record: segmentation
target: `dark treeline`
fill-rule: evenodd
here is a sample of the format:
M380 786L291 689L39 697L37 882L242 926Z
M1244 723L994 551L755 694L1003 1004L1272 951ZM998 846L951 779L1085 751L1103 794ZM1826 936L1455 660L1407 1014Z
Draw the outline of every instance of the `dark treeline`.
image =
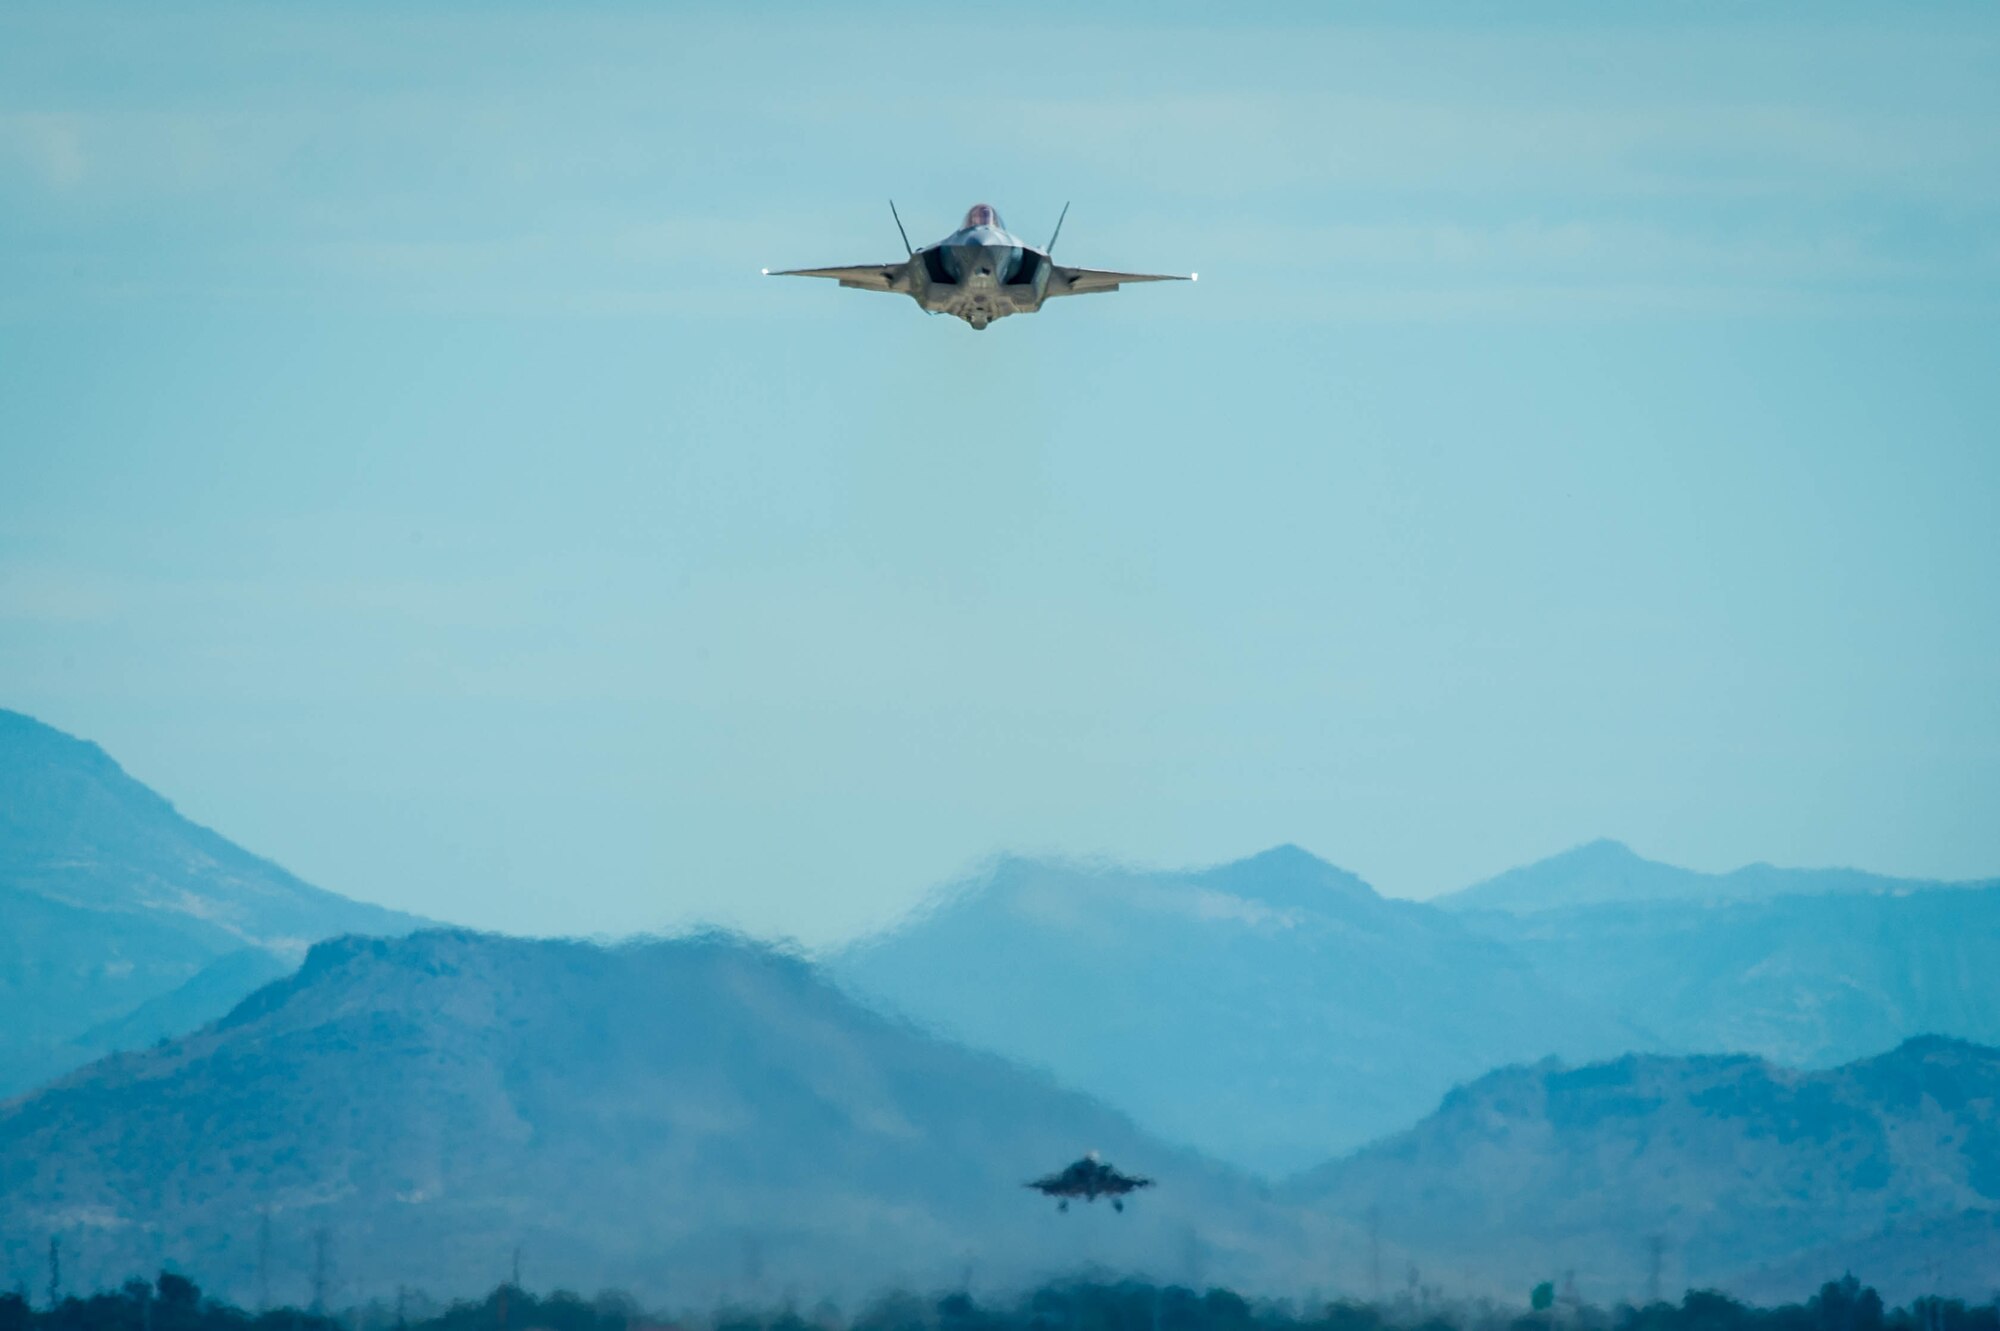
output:
M1133 1281L1080 1280L1049 1284L1013 1299L982 1303L961 1292L934 1298L899 1292L875 1298L851 1316L826 1303L812 1309L728 1309L697 1315L650 1314L625 1295L534 1294L505 1284L481 1300L438 1306L419 1295L325 1315L290 1309L251 1313L206 1296L185 1277L163 1272L155 1283L135 1278L117 1290L64 1298L53 1307L35 1308L22 1293L0 1294L0 1331L406 1331L2000 1331L2000 1302L1970 1305L1954 1299L1925 1298L1895 1309L1851 1277L1829 1283L1803 1303L1758 1308L1713 1291L1691 1291L1678 1302L1607 1308L1550 1299L1538 1289L1531 1309L1482 1300L1422 1307L1406 1300L1388 1306L1346 1301L1310 1305L1250 1300L1224 1289L1198 1290Z

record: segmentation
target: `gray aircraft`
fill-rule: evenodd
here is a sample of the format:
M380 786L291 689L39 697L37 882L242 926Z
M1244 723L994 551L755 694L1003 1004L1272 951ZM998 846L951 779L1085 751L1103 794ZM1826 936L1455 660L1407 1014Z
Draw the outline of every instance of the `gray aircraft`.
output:
M960 228L936 244L912 250L898 215L896 219L908 256L905 261L870 265L765 271L765 275L792 275L835 279L844 287L910 295L925 311L955 315L981 331L993 320L1012 314L1037 312L1049 298L1114 291L1126 283L1197 279L1199 274L1177 275L1140 274L1055 265L1050 257L1067 211L1067 204L1048 245L1037 250L1006 230L997 212L988 204L973 205Z
M1153 1180L1124 1174L1100 1159L1097 1152L1093 1151L1060 1171L1023 1185L1058 1199L1058 1211L1067 1211L1070 1199L1079 1197L1093 1203L1099 1196L1111 1196L1114 1211L1124 1211L1124 1194L1153 1185Z

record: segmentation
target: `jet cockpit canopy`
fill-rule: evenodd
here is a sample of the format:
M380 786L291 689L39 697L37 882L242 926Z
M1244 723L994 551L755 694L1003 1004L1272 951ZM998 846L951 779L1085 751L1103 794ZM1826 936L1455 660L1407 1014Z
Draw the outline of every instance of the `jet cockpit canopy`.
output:
M997 212L991 205L984 203L977 203L968 210L961 229L967 229L983 226L998 228L1004 230L1004 225L1001 221Z

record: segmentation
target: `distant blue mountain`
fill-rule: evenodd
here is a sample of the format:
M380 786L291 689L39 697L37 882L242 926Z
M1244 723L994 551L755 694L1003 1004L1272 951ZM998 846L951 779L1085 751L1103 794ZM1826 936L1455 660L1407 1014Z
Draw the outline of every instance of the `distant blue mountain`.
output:
M1704 873L1646 859L1615 840L1597 840L1434 899L1434 904L1457 910L1492 910L1519 913L1590 905L1666 901L1710 903L1765 900L1786 895L1895 894L1949 888L2000 888L2000 878L1969 882L1903 879L1843 868L1813 869L1785 868L1757 862L1723 874Z
M1519 913L1466 910L1458 915L1468 926L1513 949L1545 978L1593 1007L1620 1013L1674 1051L1743 1051L1810 1068L1844 1062L1925 1032L2000 1044L2000 887L1948 887L1902 892L1844 891L1738 900L1650 900L1545 908Z
M291 973L297 967L289 958L260 948L251 947L228 952L209 962L181 985L69 1040L66 1047L81 1061L104 1054L144 1048L181 1036L223 1016L252 992Z
M402 933L421 923L415 917L358 902L315 888L180 816L167 801L130 777L102 750L16 712L0 710L0 1012L0 1098L85 1062L113 1039L151 1040L218 1016L278 965L293 965L312 941L343 933ZM151 1017L135 1017L138 1008L151 1004Z
M943 893L901 925L831 955L828 965L856 993L959 1039L1033 1064L1126 1110L1158 1132L1273 1176L1304 1167L1411 1123L1457 1083L1503 1062L1608 1055L1651 1043L1614 1012L1573 1002L1511 947L1484 937L1448 912L1424 904L1383 899L1358 878L1296 847L1284 846L1242 861L1194 872L1149 872L1012 858Z
M304 1299L315 1231L329 1235L336 1298L362 1299L410 1286L444 1297L489 1289L518 1245L539 1286L623 1290L695 1307L736 1299L776 1302L792 1291L852 1300L889 1285L994 1287L1093 1263L1170 1278L1293 1288L1308 1278L1315 1251L1299 1213L1274 1206L1249 1179L1150 1137L1104 1105L988 1055L953 1046L857 1006L803 960L720 936L609 947L436 931L393 940L345 938L315 946L298 972L258 990L221 1020L179 1040L102 1060L0 1110L0 1281L40 1269L50 1235L62 1237L72 1284L107 1283L169 1263L242 1300L257 1292L259 1212L269 1215L275 1296ZM1022 1184L1091 1150L1158 1181L1120 1216L1101 1203L1061 1213Z
M1584 1296L1603 1301L1644 1297L1658 1258L1661 1289L1720 1288L1751 1298L1788 1299L1846 1269L1898 1300L1939 1291L1983 1300L2000 1284L2000 1048L1923 1036L1884 1054L1821 1072L1799 1072L1746 1056L1633 1056L1577 1068L1553 1062L1496 1071L1458 1090L1415 1127L1290 1182L1281 1195L1331 1218L1371 1226L1396 1270L1407 1265L1477 1288L1516 1289L1573 1271ZM1360 1274L1351 1254L1333 1278Z
M490 1286L518 1245L538 1285L623 1289L688 1305L782 1300L791 1290L851 1300L888 1285L1001 1287L1087 1266L1271 1292L1366 1291L1388 1281L1518 1298L1530 1284L1573 1270L1585 1295L1628 1299L1644 1292L1657 1236L1665 1290L1693 1285L1787 1299L1845 1268L1901 1297L1934 1289L1983 1299L1995 1285L1993 1235L2000 1232L2000 1050L1930 1037L1831 1072L1801 1073L1747 1057L1637 1055L1575 1067L1552 1060L1476 1078L1411 1128L1274 1190L1157 1139L1098 1101L858 1006L803 960L723 937L614 947L428 931L400 939L345 938L314 947L303 965L193 1035L107 1058L0 1109L0 1280L26 1279L59 1236L73 1284L107 1283L162 1264L199 1271L214 1291L247 1299L257 1290L259 1213L270 1216L269 1268L277 1298L304 1298L316 1232L328 1235L335 1298L361 1300L409 1285L446 1297ZM1089 1148L1159 1181L1122 1216L1082 1205L1062 1216L1021 1183Z
M1382 900L1362 880L1292 845L1206 870L1158 872L1009 858L941 893L897 927L831 954L828 968L852 992L946 1035L1038 1067L1128 1113L1162 1136L1273 1177L1311 1166L1417 1121L1454 1087L1494 1067L1555 1055L1579 1061L1627 1052L1747 1052L1805 1068L1841 1063L1923 1032L2000 1044L2000 885L1935 885L1840 870L1745 869L1713 876L1646 861L1613 842L1597 842L1433 903ZM256 987L290 970L310 940L347 933L402 934L417 920L320 891L183 818L96 748L15 713L0 712L0 1098L47 1082L110 1050L144 1048L213 1022Z
M1644 859L1616 841L1596 841L1436 900L1471 928L1515 950L1547 980L1583 1003L1620 1014L1673 1051L1753 1053L1798 1066L1826 1066L1847 1061L1923 1032L2000 1043L2000 983L1994 982L1992 958L2000 953L2000 879L1953 883L1895 878L1848 869L1794 869L1755 864L1724 874L1701 873Z

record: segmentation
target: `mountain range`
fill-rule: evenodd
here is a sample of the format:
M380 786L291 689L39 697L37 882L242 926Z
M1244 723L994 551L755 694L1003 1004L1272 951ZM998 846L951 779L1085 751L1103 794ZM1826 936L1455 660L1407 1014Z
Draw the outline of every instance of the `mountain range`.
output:
M1520 914L1496 911L1460 912L1464 923L1527 960L1549 982L1604 1010L1619 1013L1650 1036L1658 1048L1680 1051L1747 1051L1795 1066L1824 1067L1862 1057L1922 1032L2000 1043L2000 991L1992 960L2000 954L2000 887L1943 886L1892 892L1840 892L1712 902L1668 899L1553 907Z
M218 1291L254 1295L261 1261L281 1274L279 1297L302 1299L314 1234L328 1235L346 1299L387 1293L404 1284L453 1294L491 1285L520 1246L543 1287L622 1288L662 1301L774 1298L790 1288L852 1298L878 1286L1013 1282L1082 1262L1267 1288L1301 1280L1313 1218L1270 1203L1250 1179L1153 1139L1106 1106L991 1056L948 1044L852 1003L804 961L729 937L700 937L613 947L430 931L393 940L348 938L314 946L297 974L260 989L220 1021L165 1045L112 1056L0 1111L0 1279L39 1270L48 1236L60 1236L77 1284L178 1263ZM1090 1149L1163 1182L1120 1214L1081 1204L1065 1215L1022 1183Z
M1048 1069L1168 1135L1272 1176L1302 1169L1413 1122L1456 1085L1501 1064L1603 1058L1626 1052L1744 1052L1803 1067L1832 1066L1929 1032L2000 1044L2000 985L1992 981L1991 958L2000 954L2000 885L1915 882L1840 871L1749 869L1709 876L1647 861L1617 843L1599 841L1431 904L1382 899L1357 877L1291 846L1211 869L1165 873L1011 858L942 893L894 928L830 954L827 964L858 993L958 1038Z
M181 1040L109 1057L0 1111L0 1280L28 1279L56 1236L77 1285L171 1265L239 1298L305 1299L318 1243L330 1253L330 1299L363 1300L405 1285L455 1295L493 1284L518 1248L542 1287L619 1288L682 1307L827 1296L850 1300L887 1286L1005 1288L1086 1266L1279 1294L1415 1289L1507 1298L1570 1272L1583 1296L1610 1301L1693 1285L1782 1300L1850 1269L1898 1300L1934 1290L1985 1298L2000 1276L2000 1050L1931 1036L1832 1071L1800 1072L1746 1056L1631 1056L1579 1066L1548 1060L1475 1078L1411 1128L1272 1188L1153 1137L1103 1103L855 1004L808 961L719 935L616 947L435 932L318 944L296 974L262 988L223 1019ZM1088 1145L1157 1182L1122 1215L1080 1204L1064 1215L1020 1184Z
M1383 899L1356 876L1290 845L1215 868L1164 872L1011 857L939 894L894 928L808 961L738 940L708 937L607 948L414 929L422 921L323 892L183 818L93 745L0 711L0 1094L44 1086L0 1107L0 1281L31 1279L55 1234L79 1283L178 1262L245 1298L264 1264L297 1286L323 1233L351 1297L408 1283L456 1293L492 1283L517 1243L543 1279L686 1299L862 1292L879 1282L1002 1282L1085 1263L1276 1290L1375 1288L1424 1277L1501 1295L1573 1268L1587 1291L1640 1293L1657 1243L1663 1278L1787 1298L1847 1266L1904 1294L1940 1288L1981 1298L1998 1287L1994 1155L2000 887L1757 866L1713 876L1649 862L1614 842L1591 843L1430 904ZM1060 1218L1017 1185L1091 1147L1163 1182L1112 1225L1099 1208Z
M1897 895L1936 889L2000 888L2000 878L1963 882L1899 878L1844 868L1802 869L1756 863L1722 874L1706 873L1646 859L1616 840L1600 839L1434 899L1436 904L1456 910L1524 913L1593 905L1668 901L1710 904L1769 900L1780 897L1860 894Z
M1984 1298L2000 1288L2000 1049L1925 1036L1881 1055L1820 1072L1797 1071L1748 1056L1633 1056L1580 1068L1552 1062L1497 1071L1459 1089L1418 1125L1289 1182L1281 1195L1325 1215L1367 1225L1404 1259L1477 1287L1516 1287L1573 1271L1586 1298L1634 1298L1656 1278L1663 1290L1711 1287L1769 1300L1793 1298L1827 1276L1851 1269L1895 1299L1942 1290Z
M421 923L417 918L322 891L179 815L169 802L126 774L103 750L16 712L0 710L0 922L0 1011L0 1097L25 1089L120 1045L180 1033L220 1014L251 989L296 965L308 943L344 933L399 934Z
M966 1042L1023 1060L1108 1101L1168 1136L1274 1176L1306 1167L1415 1121L1454 1084L1505 1062L1612 1055L1651 1041L1646 1034L1605 1011L1574 1004L1513 949L1482 936L1451 914L1425 904L1383 899L1357 877L1288 845L1236 863L1193 872L1152 872L1007 858L898 926L830 955L826 964L856 993Z

